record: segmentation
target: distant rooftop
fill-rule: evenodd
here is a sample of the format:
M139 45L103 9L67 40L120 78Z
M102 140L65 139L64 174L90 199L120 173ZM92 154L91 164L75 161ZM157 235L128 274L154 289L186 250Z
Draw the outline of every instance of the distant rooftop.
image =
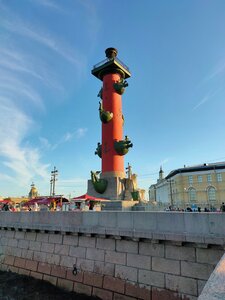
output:
M225 162L217 162L215 163L206 163L199 165L188 166L184 166L183 168L176 169L172 171L167 175L165 179L168 179L174 176L179 173L185 173L199 171L215 170L220 169L225 169Z

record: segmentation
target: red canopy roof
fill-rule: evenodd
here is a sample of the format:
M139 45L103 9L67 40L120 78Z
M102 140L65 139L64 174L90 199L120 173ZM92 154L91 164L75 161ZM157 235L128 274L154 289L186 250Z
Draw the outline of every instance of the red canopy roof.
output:
M62 202L67 202L69 201L65 198L60 196L56 196L54 197L41 197L35 198L30 200L23 205L27 206L34 205L36 203L40 205L41 204L45 204L45 205L49 204L54 201L58 202L61 201L61 197L62 198Z
M5 204L10 202L10 200L4 199L2 200L0 200L0 204Z
M102 198L95 197L91 196L86 193L86 194L76 197L72 198L72 200L84 200L89 201L87 200L91 201L89 200L94 201L106 201L106 199Z

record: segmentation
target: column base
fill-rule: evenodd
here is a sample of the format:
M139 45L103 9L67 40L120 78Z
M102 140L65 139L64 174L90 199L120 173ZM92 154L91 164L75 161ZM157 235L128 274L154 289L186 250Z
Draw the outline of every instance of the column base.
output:
M113 177L125 178L125 172L123 171L112 171L108 172L104 172L100 174L100 178L106 178L104 179L108 178L106 179Z
M133 201L140 201L145 199L145 191L137 187L137 182L136 178L137 176L135 174L130 178L121 177L117 176L114 177L110 176L108 177L109 174L103 173L105 174L101 174L100 178L106 180L108 184L106 190L102 193L97 193L92 182L89 178L88 182L88 186L87 193L92 196L94 197L101 198L109 200Z
M94 188L93 184L91 180L88 180L88 188L87 193L92 196L106 199L113 200L124 200L125 198L125 193L124 176L123 178L119 177L109 177L103 176L105 177L100 176L108 181L107 190L102 194L96 192ZM128 200L132 200L132 196L131 198Z

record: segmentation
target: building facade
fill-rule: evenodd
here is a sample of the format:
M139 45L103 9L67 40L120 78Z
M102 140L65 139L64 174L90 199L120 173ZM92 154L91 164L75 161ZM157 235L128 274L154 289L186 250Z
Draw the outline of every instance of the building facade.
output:
M225 162L206 164L180 168L172 171L164 178L160 177L156 184L150 186L149 191L149 200L156 203L174 206L181 208L187 208L185 207L196 205L202 208L207 208L211 209L220 207L222 202L225 202Z

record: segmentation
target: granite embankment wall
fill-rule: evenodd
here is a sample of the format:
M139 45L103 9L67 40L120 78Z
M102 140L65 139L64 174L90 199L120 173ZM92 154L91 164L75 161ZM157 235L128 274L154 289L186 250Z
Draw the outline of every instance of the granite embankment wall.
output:
M63 288L90 295L95 295L105 300L120 300L143 299L159 300L197 299L210 275L224 253L225 231L225 219L223 214L217 213L142 212L19 212L15 213L7 212L0 212L0 249L1 269L28 275L48 281Z
M225 284L224 286L225 280L225 254L224 254L217 265L215 269L208 280L199 298L197 299L202 300L221 300L225 299Z

